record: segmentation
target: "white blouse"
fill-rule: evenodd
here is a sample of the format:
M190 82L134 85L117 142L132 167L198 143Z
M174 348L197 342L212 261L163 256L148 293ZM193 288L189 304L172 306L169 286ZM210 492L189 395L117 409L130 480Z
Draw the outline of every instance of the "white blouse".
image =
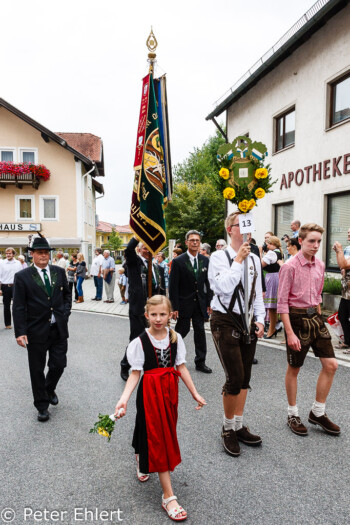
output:
M131 367L131 370L143 370L145 358L144 352L141 341L139 337L137 337L128 345L127 352L127 359ZM177 353L174 365L178 366L186 362L186 348L183 340L181 335L177 332ZM165 338L161 340L158 340L149 333L149 329L145 329L148 335L153 346L162 351L168 348L169 344L169 329L167 328L167 334Z
M277 262L277 255L274 251L270 250L269 250L265 256L261 259L268 265L273 264Z

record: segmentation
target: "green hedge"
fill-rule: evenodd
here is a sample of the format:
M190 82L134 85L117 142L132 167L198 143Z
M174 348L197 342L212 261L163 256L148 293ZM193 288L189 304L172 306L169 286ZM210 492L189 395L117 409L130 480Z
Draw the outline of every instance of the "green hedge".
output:
M335 295L341 295L341 280L333 277L325 277L323 289L323 292L328 293Z

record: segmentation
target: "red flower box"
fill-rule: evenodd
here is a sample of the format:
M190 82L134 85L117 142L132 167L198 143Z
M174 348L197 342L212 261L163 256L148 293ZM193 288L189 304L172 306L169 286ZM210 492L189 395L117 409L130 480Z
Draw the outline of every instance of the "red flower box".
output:
M50 176L50 170L43 165L37 165L29 163L22 163L16 164L12 162L0 162L0 174L5 174L13 176L15 178L19 178L23 175L33 174L35 178L45 181L49 180Z

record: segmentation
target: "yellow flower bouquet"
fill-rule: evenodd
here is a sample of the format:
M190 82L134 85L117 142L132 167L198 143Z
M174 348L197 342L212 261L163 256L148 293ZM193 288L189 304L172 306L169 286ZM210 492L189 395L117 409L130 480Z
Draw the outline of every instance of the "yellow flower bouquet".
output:
M98 420L90 430L89 433L97 433L102 436L107 437L107 441L109 442L115 426L115 416L113 415L108 416L108 415L99 414L98 416Z

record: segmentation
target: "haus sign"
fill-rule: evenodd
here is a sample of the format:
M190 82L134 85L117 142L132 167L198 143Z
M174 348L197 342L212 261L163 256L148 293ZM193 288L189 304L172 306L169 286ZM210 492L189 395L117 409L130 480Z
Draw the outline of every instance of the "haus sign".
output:
M19 231L22 232L30 232L41 231L41 224L39 223L0 223L0 232L4 231L7 232Z
M289 189L294 184L301 187L304 184L314 183L319 181L333 178L344 175L350 174L350 153L330 159L327 159L321 162L297 169L295 172L291 171L282 175L280 186L280 191L284 188Z

